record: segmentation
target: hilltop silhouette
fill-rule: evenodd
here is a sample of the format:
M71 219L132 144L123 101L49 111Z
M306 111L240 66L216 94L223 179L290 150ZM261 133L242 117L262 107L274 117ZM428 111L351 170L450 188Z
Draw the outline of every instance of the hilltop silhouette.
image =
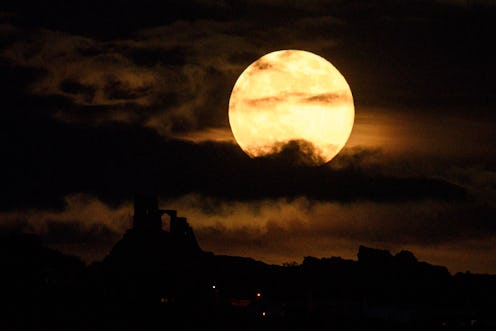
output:
M7 306L5 317L0 322L0 328L8 330L228 330L493 330L496 326L496 276L465 273L451 275L446 268L418 261L413 253L404 250L393 256L389 251L360 246L356 260L347 260L337 257L325 258L305 257L302 263L287 266L269 265L249 258L214 255L201 249L187 220L172 210L161 210L155 197L137 195L132 228L127 231L103 261L86 266L79 260L43 246L38 236L25 234L4 234L0 244L3 296ZM169 216L169 230L162 229L162 215Z

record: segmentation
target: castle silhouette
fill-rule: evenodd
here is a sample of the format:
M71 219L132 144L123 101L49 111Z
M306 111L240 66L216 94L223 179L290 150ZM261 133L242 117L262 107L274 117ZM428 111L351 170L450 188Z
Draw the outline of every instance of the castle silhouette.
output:
M4 267L1 271L4 301L9 304L4 318L0 318L0 328L7 330L158 330L361 330L496 330L496 276L465 273L451 275L446 268L418 261L411 252L403 251L395 255L388 251L360 246L357 260L347 260L337 257L325 258L305 257L302 264L282 266L266 264L249 258L217 255L203 251L199 246L192 228L184 217L178 217L176 210L159 210L157 197L140 195L135 197L133 223L102 261L86 266L76 258L66 256L57 251L44 247L36 236L19 234L2 237L0 243L0 259ZM169 230L163 230L162 218L169 215Z
M177 217L177 210L163 210L158 208L158 201L156 197L143 195L135 195L134 206L133 227L126 232L121 240L115 245L106 259L106 261L123 259L124 264L134 263L131 258L135 258L140 260L153 258L158 259L165 259L169 262L174 261L178 261L182 259L198 257L203 253L198 244L192 228L184 217ZM169 232L164 230L162 224L162 215L167 214L170 218Z

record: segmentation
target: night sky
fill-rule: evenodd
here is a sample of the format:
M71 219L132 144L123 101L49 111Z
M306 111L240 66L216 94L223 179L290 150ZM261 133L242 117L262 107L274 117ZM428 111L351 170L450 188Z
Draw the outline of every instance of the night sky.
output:
M0 230L40 233L45 244L82 257L87 263L102 258L131 224L133 194L140 191L159 195L161 206L188 218L203 249L219 254L248 256L270 263L301 262L304 256L355 258L360 244L397 251L408 248L424 261L447 266L450 271L496 272L496 156L494 152L496 113L496 52L492 49L496 27L496 6L490 1L226 1L46 1L4 1L0 6L1 197L0 202ZM355 103L355 123L349 142L336 158L321 167L306 166L299 162L298 146L288 145L278 154L252 160L236 145L228 123L228 102L233 85L244 69L264 54L281 49L300 49L316 53L333 63L349 82Z

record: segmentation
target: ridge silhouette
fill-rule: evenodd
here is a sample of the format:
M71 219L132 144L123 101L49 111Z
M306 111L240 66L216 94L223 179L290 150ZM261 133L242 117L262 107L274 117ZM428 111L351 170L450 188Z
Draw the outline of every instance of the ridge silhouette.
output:
M470 330L494 330L496 326L496 276L465 273L451 275L445 267L419 262L411 251L402 251L394 255L388 251L360 246L356 261L335 257L327 258L305 257L302 263L283 266L271 265L249 258L217 255L203 251L197 243L193 230L185 218L179 217L176 211L159 209L156 196L136 195L133 225L115 245L103 261L86 266L79 260L43 246L38 236L27 234L2 234L0 244L0 258L3 266L1 276L3 298L7 305L0 323L2 330L205 330ZM162 218L169 216L169 231L162 228Z

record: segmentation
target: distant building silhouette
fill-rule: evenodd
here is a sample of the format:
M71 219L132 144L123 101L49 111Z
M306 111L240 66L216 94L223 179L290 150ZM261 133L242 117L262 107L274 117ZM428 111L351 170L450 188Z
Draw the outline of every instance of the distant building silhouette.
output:
M2 294L8 305L0 324L0 330L32 330L35 324L39 330L60 330L76 326L82 330L108 330L109 326L117 325L119 330L250 330L405 330L414 331L437 330L495 330L496 276L465 273L452 276L446 268L419 261L410 251L402 251L394 255L390 251L360 246L357 260L347 260L337 257L325 258L305 257L304 263L286 266L270 265L244 257L216 255L201 251L188 220L178 216L176 210L160 210L156 197L136 196L133 226L114 247L105 260L86 267L81 261L42 246L40 238L32 235L0 235L0 257L4 288ZM162 228L162 217L166 213L170 218L169 232Z
M178 247L176 247L191 253L201 251L192 228L188 223L186 218L177 216L177 210L163 210L158 208L158 201L156 197L143 195L136 195L134 203L133 230L139 232L155 232L159 233L163 231L162 226L162 215L167 214L170 218L170 224L169 228L170 240Z
M177 211L173 210L165 210L159 209L157 196L136 195L134 199L134 206L133 227L126 232L123 237L113 248L105 260L112 264L119 264L125 267L139 266L146 269L150 268L154 270L157 268L162 269L170 268L177 262L184 262L190 259L200 256L204 253L199 246L195 236L193 230L185 218L177 216ZM170 218L170 222L169 231L164 230L162 224L162 215L167 214Z
M156 197L151 196L139 195L135 195L134 205L133 228L139 231L158 231L162 230L162 222L161 217L165 212L158 209L158 201Z

